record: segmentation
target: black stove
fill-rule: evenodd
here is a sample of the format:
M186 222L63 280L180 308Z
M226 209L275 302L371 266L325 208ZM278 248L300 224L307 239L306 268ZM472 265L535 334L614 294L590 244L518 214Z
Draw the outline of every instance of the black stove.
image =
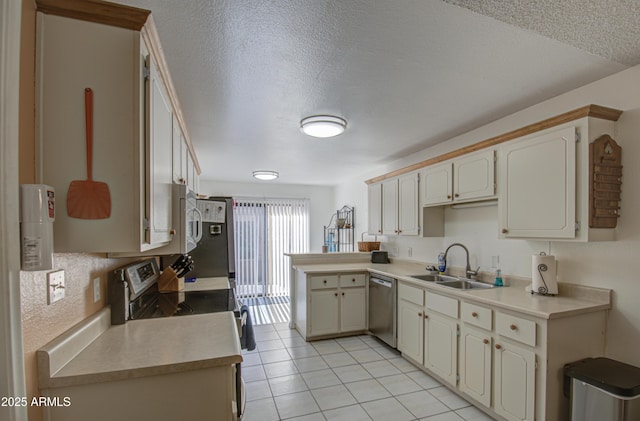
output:
M149 259L144 261L123 267L114 271L113 276L109 283L109 298L112 314L112 324L121 324L129 320L134 320L211 313L229 311L234 311L236 319L241 317L240 308L236 299L234 288L196 290L169 292L158 292L157 282L159 271L155 259ZM233 287L234 283L232 279L229 284Z
M239 309L235 299L234 289L229 289L194 291L160 292L154 288L132 301L130 319L143 319L201 314L228 311L233 311L238 318L240 314Z

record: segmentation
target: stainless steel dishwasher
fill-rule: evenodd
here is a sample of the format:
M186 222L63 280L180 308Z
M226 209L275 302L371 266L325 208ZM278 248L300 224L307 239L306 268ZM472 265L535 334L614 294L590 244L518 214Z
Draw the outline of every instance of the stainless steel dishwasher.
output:
M397 345L396 338L396 292L397 284L396 279L376 274L371 274L369 280L369 293L368 322L369 330L372 334L395 349Z

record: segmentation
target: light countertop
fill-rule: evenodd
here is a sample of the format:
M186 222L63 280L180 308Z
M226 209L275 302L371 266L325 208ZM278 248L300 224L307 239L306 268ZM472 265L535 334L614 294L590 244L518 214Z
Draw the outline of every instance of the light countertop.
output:
M384 264L378 264L367 262L298 264L293 267L308 274L333 273L343 272L364 271L390 276L406 283L418 286L430 291L495 307L514 311L544 319L552 319L611 308L611 290L598 288L559 283L560 292L558 296L541 296L525 291L525 283L514 281L511 286L486 289L460 290L409 277L411 275L426 274L425 265L412 262L403 262Z
M207 278L198 278L193 282L184 282L184 291L197 291L210 290L229 289L230 287L229 281L227 277L211 277Z
M240 342L233 312L221 312L208 314L130 321L122 325L109 326L76 355L66 358L65 344L75 341L73 332L67 334L65 338L53 341L38 352L38 359L40 375L40 388L47 388L103 382L179 372L226 365L231 365L242 361ZM55 364L62 368L56 369ZM75 335L82 336L82 332Z

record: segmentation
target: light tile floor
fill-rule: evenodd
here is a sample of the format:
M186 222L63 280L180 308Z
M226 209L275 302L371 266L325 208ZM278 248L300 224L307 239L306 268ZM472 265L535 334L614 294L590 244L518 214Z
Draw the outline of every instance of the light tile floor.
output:
M288 296L277 296L275 297L257 297L253 298L243 297L239 297L240 304L247 304L250 313L253 325L258 325L274 323L281 323L289 321L290 307L290 300Z
M287 323L254 325L257 346L255 351L243 351L242 373L246 386L246 406L243 421L302 420L308 421L325 420L382 420L405 421L418 420L441 421L491 421L491 418L401 357L396 351L367 335L311 342L307 342L294 330L289 329Z

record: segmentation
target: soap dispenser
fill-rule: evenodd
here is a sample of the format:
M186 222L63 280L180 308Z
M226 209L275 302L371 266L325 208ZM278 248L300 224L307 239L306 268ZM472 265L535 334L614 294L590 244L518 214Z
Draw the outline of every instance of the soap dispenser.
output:
M495 286L497 287L505 285L503 283L500 266L499 257L500 256L494 256L493 259L493 265L495 269L494 287Z

